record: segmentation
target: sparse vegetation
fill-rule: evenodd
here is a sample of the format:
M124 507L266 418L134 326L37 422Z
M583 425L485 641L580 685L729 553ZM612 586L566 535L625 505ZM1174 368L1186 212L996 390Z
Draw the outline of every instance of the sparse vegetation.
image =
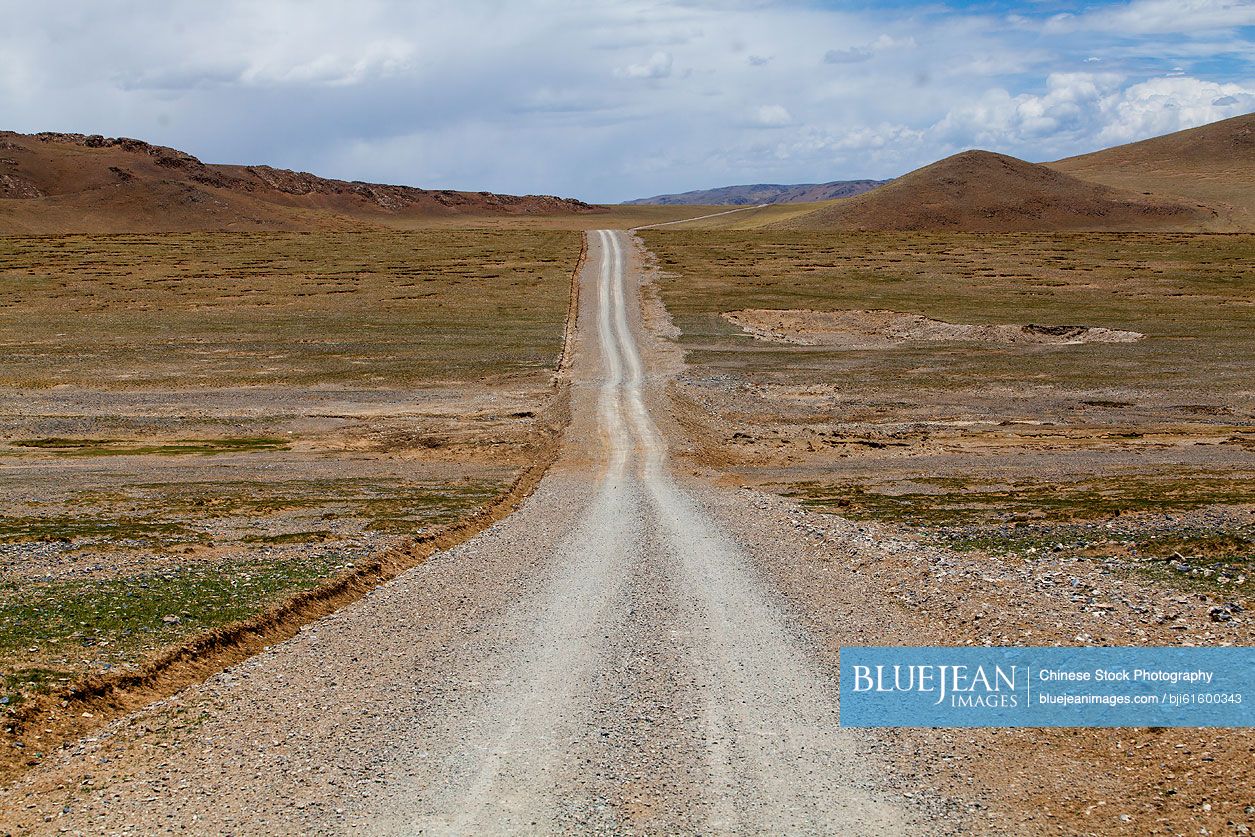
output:
M413 232L204 234L24 237L3 239L0 256L0 349L6 356L0 387L68 385L113 388L288 385L404 386L542 370L552 364L559 350L571 267L579 248L577 233L546 230L422 230Z
M42 439L18 440L10 443L16 447L37 449L70 456L164 455L238 453L252 451L285 450L289 445L282 440L269 438L235 438L192 440L181 440L155 445L145 445L132 440L119 440L44 438Z
M313 586L337 569L332 556L310 556L291 561L255 560L179 566L118 578L25 583L0 585L0 660L8 661L6 678L12 685L11 699L20 695L23 684L38 690L85 666L96 669L123 664L198 631L246 618L265 606L293 592ZM32 678L22 661L40 660L39 677Z
M1255 282L1255 235L1015 234L1002 235L691 231L672 228L641 233L659 260L661 297L679 327L690 370L679 391L693 419L714 439L707 450L745 478L844 516L909 524L962 548L1052 556L1054 543L1086 544L1066 553L1124 562L1167 584L1239 592L1249 552L1246 529L1255 506L1248 451L1255 447L1255 407L1249 389L1255 335L1250 299ZM1147 338L1126 344L1015 346L933 341L866 350L755 340L720 315L758 308L824 311L886 309L970 324L1080 324L1141 332ZM1155 548L1109 548L1104 534L1087 530L1110 525L1124 533L1120 543L1156 543ZM1215 556L1216 566L1170 558L1187 548ZM1162 552L1175 536L1182 548ZM1239 544L1217 555L1219 543Z
M167 545L188 542L192 537L186 526L179 522L161 519L122 516L113 518L65 514L22 517L0 516L0 543L17 543L39 541L59 541L70 542L81 539L127 541L147 544L156 539Z
M641 232L650 248L659 256L662 297L681 330L692 362L729 373L776 379L827 377L851 392L930 391L1027 384L1076 388L1149 386L1184 400L1187 393L1212 395L1237 387L1248 371L1231 360L1252 356L1250 290L1255 281L1255 235L1058 234L993 235L687 231L662 229ZM945 345L883 352L835 352L821 348L755 343L720 316L724 312L758 308L828 310L884 309L921 314L948 322L981 324L1024 323L1093 325L1144 332L1149 338L1131 345L1047 348L1031 351Z
M454 522L492 502L528 460L530 439L562 341L570 278L580 248L578 233L558 230L430 229L411 232L25 236L0 240L0 457L18 478L0 486L0 699L15 706L25 695L61 686L88 671L124 665L204 629L242 619L428 527Z
M854 518L886 520L921 526L1034 522L1055 523L1103 519L1129 514L1182 512L1215 505L1255 505L1255 484L1249 477L1175 473L1155 475L1122 475L1069 482L1023 481L995 486L976 478L951 477L941 478L920 477L909 481L919 489L904 487L891 493L863 483L831 484L808 482L786 484L785 493L800 498L804 505Z

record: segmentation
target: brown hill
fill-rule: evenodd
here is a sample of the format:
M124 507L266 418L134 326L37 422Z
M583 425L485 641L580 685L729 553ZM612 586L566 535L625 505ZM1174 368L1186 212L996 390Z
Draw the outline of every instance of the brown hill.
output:
M1046 164L1050 168L1090 181L1128 190L1180 196L1213 205L1223 213L1229 207L1233 228L1255 230L1255 114L1248 114L1155 138L1111 148Z
M966 151L914 171L861 196L836 201L816 211L784 222L780 226L809 229L908 230L947 230L981 232L1129 229L1197 228L1215 219L1215 212L1196 203L1133 193L1086 181L1006 155L983 151Z
M0 233L85 232L129 232L338 228L446 215L499 215L552 214L595 211L587 203L548 196L511 196L482 192L465 192L341 181L265 166L209 165L184 152L134 139L51 133L31 135L0 131Z

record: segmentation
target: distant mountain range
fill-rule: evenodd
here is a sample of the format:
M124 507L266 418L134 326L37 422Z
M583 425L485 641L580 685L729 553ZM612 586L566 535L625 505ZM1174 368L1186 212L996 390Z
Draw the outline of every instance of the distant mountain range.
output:
M774 216L764 209L763 225L816 230L947 230L977 232L1091 230L1166 230L1226 232L1255 230L1255 113L1176 133L1039 165L988 151L965 151L889 181L858 180L796 185L756 184L657 196L628 202L632 204L701 205L817 204ZM563 216L605 213L605 208L550 196L515 196L344 181L268 167L206 164L184 152L132 139L57 133L27 135L0 130L0 235L36 233L347 229L413 224L423 219L459 217Z
M630 205L718 205L751 206L763 204L816 202L859 195L889 181L873 180L848 180L824 183L787 185L775 184L757 184L730 186L705 190L698 190L675 194L666 194L623 202Z

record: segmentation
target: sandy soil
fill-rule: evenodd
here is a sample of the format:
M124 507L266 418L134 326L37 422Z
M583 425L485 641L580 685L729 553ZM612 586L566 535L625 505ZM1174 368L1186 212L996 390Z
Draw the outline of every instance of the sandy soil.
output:
M751 309L723 313L723 317L757 339L811 346L839 346L845 348L884 348L915 341L943 341L1049 345L1066 345L1096 342L1132 342L1145 336L1137 332L1079 325L1048 325L1034 324L980 325L950 323L918 314L881 310L820 311L777 309Z

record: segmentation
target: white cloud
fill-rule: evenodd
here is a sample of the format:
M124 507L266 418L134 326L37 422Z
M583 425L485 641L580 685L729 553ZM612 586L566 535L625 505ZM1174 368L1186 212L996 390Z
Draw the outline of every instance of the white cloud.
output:
M1054 73L1046 79L1046 92L1040 95L1026 94L1015 96L1000 88L991 89L978 99L953 109L934 127L937 134L953 141L969 138L979 144L1001 145L1011 141L1018 142L1031 138L1082 131L1100 108L1103 98L1118 88L1121 78L1114 74L1084 73Z
M394 38L362 44L350 53L324 53L314 57L295 60L269 60L248 66L240 75L240 81L249 84L323 84L339 86L354 86L373 79L385 78L401 74L412 68L416 49L413 45Z
M781 105L765 105L757 108L754 114L754 121L757 125L765 127L782 127L790 125L793 119L789 111Z
M1013 96L1003 89L991 89L977 100L952 109L932 128L937 137L958 144L965 140L996 148L1023 147L1027 142L1042 141L1039 147L1048 149L1089 144L1089 149L1132 141L1197 126L1255 110L1255 86L1222 84L1176 75L1127 85L1117 74L1057 73L1047 79L1046 91L1041 95L1027 94Z
M1027 136L1041 136L1083 129L1090 113L1106 94L1118 85L1119 77L1112 74L1074 73L1053 73L1047 79L1047 92L1040 96L1022 96L1017 99L1016 115L1020 130Z
M824 62L830 64L857 63L869 60L873 54L872 50L866 47L848 47L848 48L828 50L824 56Z
M669 77L672 71L673 59L671 52L657 51L652 54L647 61L626 66L618 69L615 74L623 78L648 79L659 79Z
M1060 14L1050 18L1045 27L1048 33L1068 33L1082 31L1116 32L1122 35L1211 31L1255 24L1255 5L1249 0L1133 0L1114 7L1101 7L1082 14Z
M438 187L557 193L607 201L724 182L796 182L893 175L961 148L984 145L1036 160L1253 110L1249 41L1232 28L1255 13L1252 0L1139 0L1046 23L918 0L909 5L783 3L760 0L520 0L508 3L443 3L436 0L221 0L216 4L62 1L51 4L9 4L0 31L0 129L77 131L142 137L217 162L267 163L335 176ZM1175 65L1183 74L1162 78Z
M892 50L899 50L912 49L918 46L915 38L911 36L896 38L883 33L871 43L871 48L878 52L882 52Z
M1102 104L1100 117L1103 123L1096 136L1100 143L1116 144L1194 127L1210 122L1255 111L1255 85L1248 87L1236 84L1220 84L1187 77L1156 78L1133 85L1106 99Z
M901 125L884 123L876 126L854 128L832 139L828 146L835 150L848 151L867 151L883 149L895 146L916 146L926 139L926 132Z
M824 62L830 64L859 63L869 60L879 53L911 49L916 47L917 43L914 37L908 36L896 38L883 33L875 39L867 43L843 48L831 49L824 54Z

